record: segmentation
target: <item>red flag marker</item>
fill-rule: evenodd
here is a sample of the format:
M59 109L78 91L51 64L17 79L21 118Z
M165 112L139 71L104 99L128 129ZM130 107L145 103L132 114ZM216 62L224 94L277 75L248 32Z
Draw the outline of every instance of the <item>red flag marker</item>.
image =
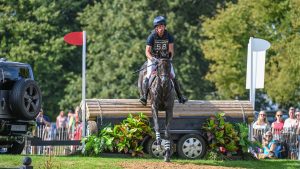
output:
M64 41L68 43L73 45L77 45L79 46L83 45L83 36L82 32L71 32L64 36Z

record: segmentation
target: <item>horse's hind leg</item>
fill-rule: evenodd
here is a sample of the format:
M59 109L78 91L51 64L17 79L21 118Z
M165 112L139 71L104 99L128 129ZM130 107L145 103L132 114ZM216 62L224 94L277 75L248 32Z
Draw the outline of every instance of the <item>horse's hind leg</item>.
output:
M161 139L159 130L158 115L158 111L156 107L152 104L152 114L154 125L154 129L156 134L156 138L157 146L160 146L161 144Z
M173 111L171 110L167 110L166 113L166 117L165 126L166 124L165 131L165 139L166 139L165 143L164 147L165 145L165 151L166 149L164 160L166 162L170 162L171 150L171 144L170 146L171 136L169 131L170 127L170 124L173 117Z

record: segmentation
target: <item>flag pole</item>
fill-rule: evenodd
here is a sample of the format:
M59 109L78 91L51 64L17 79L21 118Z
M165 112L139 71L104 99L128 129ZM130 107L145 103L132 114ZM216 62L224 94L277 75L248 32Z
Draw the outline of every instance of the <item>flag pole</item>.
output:
M85 101L86 97L86 31L83 31L83 35L82 33L83 38L82 55L82 106L82 137L85 137L86 135L86 99ZM85 145L83 141L82 144L82 150L84 150Z
M250 83L250 101L252 105L254 110L255 110L255 88L256 90L255 83L255 79L254 66L254 62L253 47L253 37L250 37L250 59L251 57L250 62L250 80L251 78Z

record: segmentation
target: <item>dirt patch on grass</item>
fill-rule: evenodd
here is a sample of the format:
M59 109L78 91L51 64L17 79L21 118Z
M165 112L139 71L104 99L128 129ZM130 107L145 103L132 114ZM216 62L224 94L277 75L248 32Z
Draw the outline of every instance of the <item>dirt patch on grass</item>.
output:
M120 166L125 169L162 169L228 169L233 167L212 166L208 165L184 164L182 164L171 162L167 163L165 162L120 162L119 165Z

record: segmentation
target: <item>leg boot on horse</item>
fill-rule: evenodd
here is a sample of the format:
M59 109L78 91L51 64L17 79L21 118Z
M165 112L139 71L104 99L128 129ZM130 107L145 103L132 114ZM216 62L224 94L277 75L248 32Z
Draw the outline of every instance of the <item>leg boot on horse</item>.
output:
M175 77L173 80L173 81L175 89L176 92L178 97L179 103L182 103L183 104L189 100L184 96L182 95L179 82L178 81Z
M156 137L157 149L161 148L160 145L161 147L162 140L160 136L160 133L158 132L156 132Z
M149 83L149 79L146 77L143 82L143 84L142 88L143 94L139 100L145 107L147 104L148 90Z
M166 162L170 162L171 150L170 149L166 149L165 152L164 161Z

